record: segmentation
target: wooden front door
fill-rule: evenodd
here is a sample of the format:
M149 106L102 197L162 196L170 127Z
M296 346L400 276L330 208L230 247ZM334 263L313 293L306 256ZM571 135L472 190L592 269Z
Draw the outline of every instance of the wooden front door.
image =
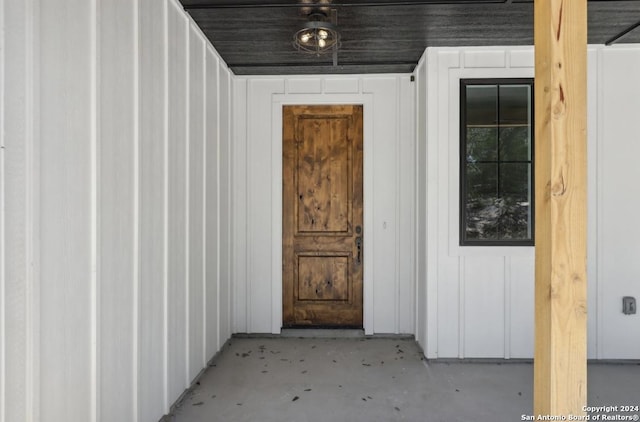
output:
M283 326L288 327L302 326L363 327L362 265L363 207L363 150L362 105L318 106L284 106L283 111Z

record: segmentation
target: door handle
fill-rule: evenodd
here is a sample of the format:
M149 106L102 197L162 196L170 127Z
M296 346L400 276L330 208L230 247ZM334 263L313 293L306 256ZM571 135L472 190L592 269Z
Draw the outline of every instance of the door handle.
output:
M357 252L357 256L356 260L357 264L361 264L361 256L362 242L362 238L360 237L356 237L355 242L356 242Z

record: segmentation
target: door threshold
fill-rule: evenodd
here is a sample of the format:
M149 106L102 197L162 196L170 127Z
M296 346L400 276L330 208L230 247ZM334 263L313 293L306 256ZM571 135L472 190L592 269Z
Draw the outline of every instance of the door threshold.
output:
M365 338L364 329L342 329L310 328L283 328L281 331L281 337L292 337L315 338Z
M387 339L389 338L401 340L415 340L415 336L412 334L379 333L366 336L363 329L332 329L310 328L282 328L280 334L258 333L236 333L232 334L232 338L323 338L334 339L341 338L372 339Z

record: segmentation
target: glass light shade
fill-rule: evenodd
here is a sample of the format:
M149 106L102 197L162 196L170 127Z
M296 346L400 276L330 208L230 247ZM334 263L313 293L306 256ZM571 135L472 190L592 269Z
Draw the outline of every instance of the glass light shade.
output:
M320 55L332 51L333 47L340 47L340 35L335 27L332 23L321 20L310 20L304 24L304 27L296 32L293 37L293 45L297 50L313 54Z

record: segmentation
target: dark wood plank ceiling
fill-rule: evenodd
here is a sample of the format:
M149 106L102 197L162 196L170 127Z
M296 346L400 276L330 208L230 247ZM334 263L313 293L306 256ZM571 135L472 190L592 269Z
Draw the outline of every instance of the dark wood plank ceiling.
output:
M527 0L305 0L180 0L185 7L236 75L294 74L403 73L411 73L426 47L445 46L533 45L533 1ZM634 28L640 21L640 0L590 0L588 4L588 18L589 44L603 44L627 30L615 43L640 43L640 28ZM337 10L337 25L343 41L337 56L337 66L333 65L332 54L316 56L296 51L292 44L293 35L305 22L312 7L326 7L329 2L328 8Z

